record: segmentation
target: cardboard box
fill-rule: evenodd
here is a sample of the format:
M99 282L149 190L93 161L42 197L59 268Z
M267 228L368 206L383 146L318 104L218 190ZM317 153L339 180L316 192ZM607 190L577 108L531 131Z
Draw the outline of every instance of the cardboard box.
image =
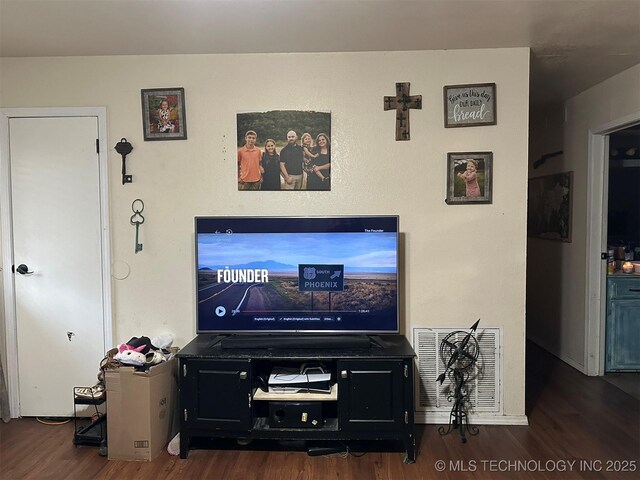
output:
M132 367L122 367L105 371L107 398L107 426L108 458L120 460L149 461L159 455L178 430L178 386L177 382L178 368L178 360L174 358L169 361L152 367L146 372L138 372Z

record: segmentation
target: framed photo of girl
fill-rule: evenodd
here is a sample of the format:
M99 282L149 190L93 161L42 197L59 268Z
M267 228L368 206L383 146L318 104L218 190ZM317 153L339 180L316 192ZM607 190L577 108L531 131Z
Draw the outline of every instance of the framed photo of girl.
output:
M449 152L447 156L448 173L447 178L447 195L445 201L448 205L463 204L492 204L492 179L493 173L492 168L493 152Z
M182 140L187 139L187 132L184 88L177 87L173 88L141 89L144 138L145 141L152 140Z

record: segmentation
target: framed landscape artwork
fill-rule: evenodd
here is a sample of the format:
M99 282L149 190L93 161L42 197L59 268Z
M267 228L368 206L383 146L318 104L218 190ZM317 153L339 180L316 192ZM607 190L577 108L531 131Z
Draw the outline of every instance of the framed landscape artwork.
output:
M572 224L572 197L573 171L533 178L529 179L528 188L529 192L528 219L527 224L529 237L567 242L571 242Z

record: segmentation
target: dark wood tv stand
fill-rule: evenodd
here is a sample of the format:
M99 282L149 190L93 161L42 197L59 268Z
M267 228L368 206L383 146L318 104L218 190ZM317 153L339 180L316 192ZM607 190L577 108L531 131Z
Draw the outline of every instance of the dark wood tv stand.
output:
M304 440L308 443L333 441L347 444L351 442L394 441L406 450L405 463L415 462L414 411L413 379L415 354L404 335L376 335L370 348L302 348L220 348L221 335L200 334L178 353L180 365L179 392L180 402L180 458L187 458L192 439L198 437L238 439L240 443L261 439L282 440ZM275 366L294 370L312 362L322 364L334 383L331 393L299 393L275 394L263 391L260 386Z

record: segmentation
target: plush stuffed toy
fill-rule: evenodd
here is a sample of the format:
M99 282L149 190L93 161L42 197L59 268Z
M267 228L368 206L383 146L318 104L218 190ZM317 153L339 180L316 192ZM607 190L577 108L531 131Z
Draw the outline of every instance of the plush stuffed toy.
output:
M173 341L173 336L170 334L164 334L151 339L145 336L137 337L133 337L125 344L119 345L118 352L113 358L125 364L140 367L148 367L166 361L170 353L169 350Z
M121 344L118 348L118 353L114 357L114 359L119 361L124 364L128 365L137 366L142 366L145 364L146 358L145 354L141 352L145 349L145 345L141 345L135 348L127 344Z
M132 337L127 343L127 345L133 348L137 348L142 346L143 348L140 352L146 355L150 350L154 350L157 348L152 345L150 338L145 336L139 337Z

